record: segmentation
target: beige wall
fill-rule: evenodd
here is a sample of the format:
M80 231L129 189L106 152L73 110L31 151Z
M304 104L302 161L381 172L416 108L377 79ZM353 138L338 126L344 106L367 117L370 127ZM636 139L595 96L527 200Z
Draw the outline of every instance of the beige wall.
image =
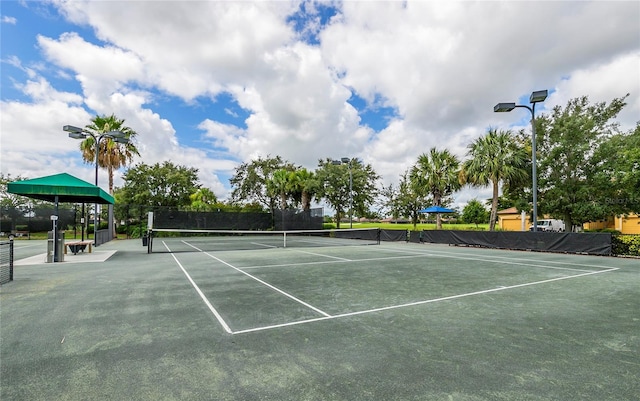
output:
M586 223L583 225L583 229L588 230L614 229L623 234L640 234L640 215L632 214L627 216L617 217L606 220ZM521 215L518 213L506 214L498 215L498 227L504 231L521 231ZM531 223L527 214L525 220L525 231L528 230Z
M498 216L498 226L501 230L506 231L522 231L522 222L520 213L516 214L507 214ZM525 217L525 226L524 230L527 231L531 223L527 214Z
M628 216L616 217L615 220L615 229L619 231L623 234L640 234L640 216L633 214Z

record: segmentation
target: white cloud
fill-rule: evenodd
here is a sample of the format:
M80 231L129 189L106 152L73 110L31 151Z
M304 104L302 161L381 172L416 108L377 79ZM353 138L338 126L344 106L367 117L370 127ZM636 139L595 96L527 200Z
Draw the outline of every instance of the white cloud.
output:
M7 16L2 16L1 22L7 24L15 25L17 24L17 20L15 17Z
M628 94L627 105L616 119L621 123L621 129L626 131L633 128L640 120L640 50L622 55L605 63L589 68L575 70L570 77L559 82L555 92L549 97L549 103L564 106L571 99L582 96L587 95L592 104L603 102L609 103L615 98L620 98Z
M640 23L638 2L346 2L338 4L341 13L322 31L317 18L307 23L305 33L296 33L286 20L300 5L293 2L212 2L196 1L128 2L124 14L120 2L67 1L55 3L70 22L92 28L98 41L71 30L55 38L40 36L36 40L44 60L24 68L17 58L3 56L3 62L29 72L28 81L17 87L32 100L27 103L7 100L2 102L2 170L24 165L24 171L33 174L74 162L66 158L74 147L61 139L59 129L64 124L78 125L92 117L84 108L99 114L116 114L140 133L138 146L147 164L167 160L199 168L203 183L223 197L228 191L226 180L237 160L245 161L258 156L277 155L308 168L315 168L318 158L355 156L374 166L387 184L398 180L399 175L430 147L446 148L463 158L468 144L491 127L528 127L526 113L492 113L496 102L521 100L533 90L548 89L554 92L538 109L542 112L575 97L587 95L593 103L631 94L620 120L626 128L632 126L640 114ZM206 116L189 124L202 137L188 143L155 105L166 98L183 100L186 105L212 105L211 99L222 92L229 93L249 115L241 128ZM352 90L365 99L399 111L378 134L363 126L357 111L347 102ZM54 78L77 81L82 87L80 94L55 89ZM320 46L306 44L297 39L319 32ZM463 190L457 198L466 201L479 191ZM73 164L68 167L87 173L91 167ZM315 16L312 3L304 5ZM29 139L17 141L18 133Z

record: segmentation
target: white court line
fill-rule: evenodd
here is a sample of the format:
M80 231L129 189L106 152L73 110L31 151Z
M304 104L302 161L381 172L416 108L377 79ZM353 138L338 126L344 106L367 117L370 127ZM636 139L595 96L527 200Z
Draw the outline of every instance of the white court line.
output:
M562 270L581 272L591 272L590 270L580 269L576 269L565 267L561 267L541 265L530 263L507 261L484 258L478 256L470 257L459 256L454 254L430 250L423 252L416 251L398 250L387 248L382 248L382 249L393 252L411 253L431 256L448 258L465 260L491 262L502 264L507 264L524 266L529 267L538 267L547 269ZM590 267L607 268L607 267L590 266ZM574 264L574 266L582 266L579 264ZM527 259L519 259L523 261Z
M207 252L203 251L196 247L190 244L188 245L210 257L239 272L253 279L279 293L309 308L326 317L330 317L330 315L323 311L307 303L284 291L244 271L238 268Z
M251 244L261 246L267 248L277 248L277 246L271 245L260 243L255 242L251 242Z
M554 264L576 266L590 267L603 269L607 269L611 268L610 266L587 264L583 263L579 263L558 261L544 260L544 263L549 263ZM499 259L513 259L515 258L504 256L490 256L472 253L470 255L477 257L489 257ZM429 252L433 252L438 254L451 255L458 255L453 252L448 252L437 250L431 250L430 248ZM517 260L523 261L536 262L540 263L541 260L522 258L517 258ZM584 256L586 255L570 254L568 256ZM517 250L514 252L526 252Z
M209 301L185 269L177 258L171 251L165 242L163 240L163 244L168 251L171 252L171 255L178 265L201 298L216 318L227 333L232 334L233 332L221 316Z
M533 282L495 288L468 293L415 302L372 309L368 310L346 313L330 316L299 321L273 325L254 328L250 329L236 331L232 334L242 334L273 329L315 322L325 320L354 316L395 309L445 301L478 295L518 288L537 285L557 281L604 273L617 270L620 268L608 268L610 269L594 272L590 272L571 276L567 276Z
M385 257L374 258L358 259L346 259L342 261L338 262L334 261L335 260L323 261L304 262L296 263L276 264L272 265L259 265L242 267L243 270L250 269L254 269L274 267L284 267L308 265L317 265L335 263L344 263L349 262L356 263L360 262L392 260L401 259L420 258L425 256L425 254L414 254L410 255L397 256ZM326 255L319 255L322 256L328 256Z
M351 259L347 259L345 258L328 255L321 254L307 251L303 251L298 249L297 249L293 251L297 252L318 256L334 259L339 260L344 262L348 262L352 261Z

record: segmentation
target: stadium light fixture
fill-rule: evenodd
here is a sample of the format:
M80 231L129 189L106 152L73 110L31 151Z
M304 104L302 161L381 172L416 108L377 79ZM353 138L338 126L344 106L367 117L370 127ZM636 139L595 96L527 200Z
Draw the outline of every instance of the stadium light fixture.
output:
M98 135L86 129L68 125L63 126L63 131L69 132L69 137L76 139L84 139L90 136L94 139L95 147L95 185L98 186L98 169L100 142L104 139L111 139L118 143L122 143L125 144L130 142L125 133L118 131L111 131ZM94 246L98 246L97 239L98 220L97 203L94 206Z
M68 132L74 132L79 133L84 132L84 129L82 128L77 127L69 125L65 125L64 127L63 125L63 131Z
M84 139L88 136L87 135L81 132L77 132L73 131L74 132L69 132L68 136L71 138L76 139Z
M516 104L514 103L498 103L494 108L494 112L509 112L513 110L516 106Z
M542 102L548 97L548 90L533 91L529 100L531 104L531 107L527 105L518 105L514 103L498 103L494 108L494 112L509 112L516 108L526 108L531 114L532 138L532 181L533 203L533 210L532 214L533 228L534 232L537 232L537 172L536 149L535 118L535 107L536 103Z

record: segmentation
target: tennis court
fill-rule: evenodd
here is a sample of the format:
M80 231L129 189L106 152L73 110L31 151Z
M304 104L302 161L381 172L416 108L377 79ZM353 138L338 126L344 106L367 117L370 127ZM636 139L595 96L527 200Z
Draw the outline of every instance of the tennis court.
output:
M640 392L640 261L633 259L493 250L408 243L350 246L334 244L212 251L188 238L154 238L154 253L148 254L138 241L114 241L97 249L118 251L103 263L17 266L13 282L1 287L2 312L2 398L15 399L346 400L635 400Z

